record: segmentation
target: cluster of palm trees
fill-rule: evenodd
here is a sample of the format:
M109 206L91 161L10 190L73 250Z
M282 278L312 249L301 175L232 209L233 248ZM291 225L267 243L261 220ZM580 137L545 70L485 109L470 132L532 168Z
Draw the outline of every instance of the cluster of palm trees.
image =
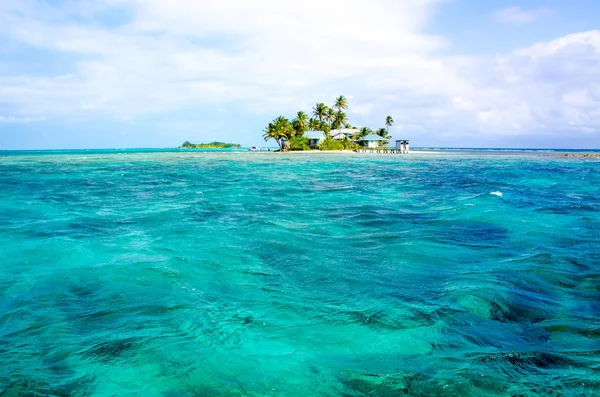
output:
M389 127L393 125L394 121L391 115L388 115L385 120L385 128L380 128L375 131L367 127L363 127L360 129L360 133L358 135L359 137L363 137L370 134L375 134L387 139L391 139L391 136L389 134Z
M348 122L346 113L343 111L348 109L348 100L341 94L335 101L334 105L330 107L323 103L317 103L312 109L312 117L309 117L305 112L301 111L297 112L296 117L291 121L283 116L278 117L268 124L263 135L264 140L274 139L278 144L281 149L283 149L284 142L303 135L306 131L323 131L328 138L331 130L343 128L357 128L351 126ZM379 129L375 133L383 137L389 139L389 127L395 122L391 116L387 116L385 122L386 128ZM374 133L370 128L362 127L357 137L358 138Z
M347 114L343 111L348 109L348 104L347 99L343 96L339 96L335 101L334 105L330 107L323 103L318 103L312 108L314 118L309 120L309 129L314 130L321 130L327 133L332 129L338 129L342 127L346 128L350 127L347 120Z

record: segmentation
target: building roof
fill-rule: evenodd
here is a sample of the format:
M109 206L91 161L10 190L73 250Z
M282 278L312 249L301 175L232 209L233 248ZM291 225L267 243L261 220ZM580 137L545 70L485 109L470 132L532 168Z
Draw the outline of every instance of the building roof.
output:
M323 131L308 131L303 134L303 135L305 138L312 139L321 139L325 137L325 135Z
M396 140L396 142L409 142L409 140Z
M334 129L330 131L331 136L332 135L341 133L344 134L355 134L360 132L360 130L358 129L345 128L343 129Z
M360 141L383 141L387 140L387 139L378 135L373 134L369 134L357 140Z

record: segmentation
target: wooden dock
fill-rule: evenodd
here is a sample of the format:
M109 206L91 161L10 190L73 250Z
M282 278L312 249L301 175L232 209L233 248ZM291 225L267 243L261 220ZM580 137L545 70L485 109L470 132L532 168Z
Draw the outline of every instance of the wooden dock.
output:
M389 154L408 154L408 151L398 149L384 148L361 148L356 150L357 153L370 153Z

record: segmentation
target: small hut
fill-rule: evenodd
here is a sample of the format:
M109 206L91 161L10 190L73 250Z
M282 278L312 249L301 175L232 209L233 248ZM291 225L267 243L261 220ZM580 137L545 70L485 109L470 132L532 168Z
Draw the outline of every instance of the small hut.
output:
M303 136L309 140L309 146L312 148L317 148L319 144L321 144L326 138L324 131L306 131Z
M404 154L409 153L409 140L397 140L396 143L396 148L399 153L403 153Z

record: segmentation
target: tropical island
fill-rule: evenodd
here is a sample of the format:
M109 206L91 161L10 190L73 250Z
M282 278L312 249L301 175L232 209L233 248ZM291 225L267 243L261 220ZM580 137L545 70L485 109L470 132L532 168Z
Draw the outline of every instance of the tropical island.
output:
M322 103L317 103L312 109L312 118L303 111L298 111L295 118L291 120L283 116L276 117L265 129L263 137L265 141L272 139L276 141L281 151L326 150L357 150L362 147L375 148L386 148L391 138L389 134L389 127L395 122L390 114L385 119L385 128L380 128L375 131L368 127L357 128L349 124L346 112L348 108L348 100L343 96L339 96L332 107Z
M219 142L203 143L198 144L190 143L189 141L185 141L179 148L192 149L196 149L213 148L217 149L232 148L240 148L242 145L238 144Z

